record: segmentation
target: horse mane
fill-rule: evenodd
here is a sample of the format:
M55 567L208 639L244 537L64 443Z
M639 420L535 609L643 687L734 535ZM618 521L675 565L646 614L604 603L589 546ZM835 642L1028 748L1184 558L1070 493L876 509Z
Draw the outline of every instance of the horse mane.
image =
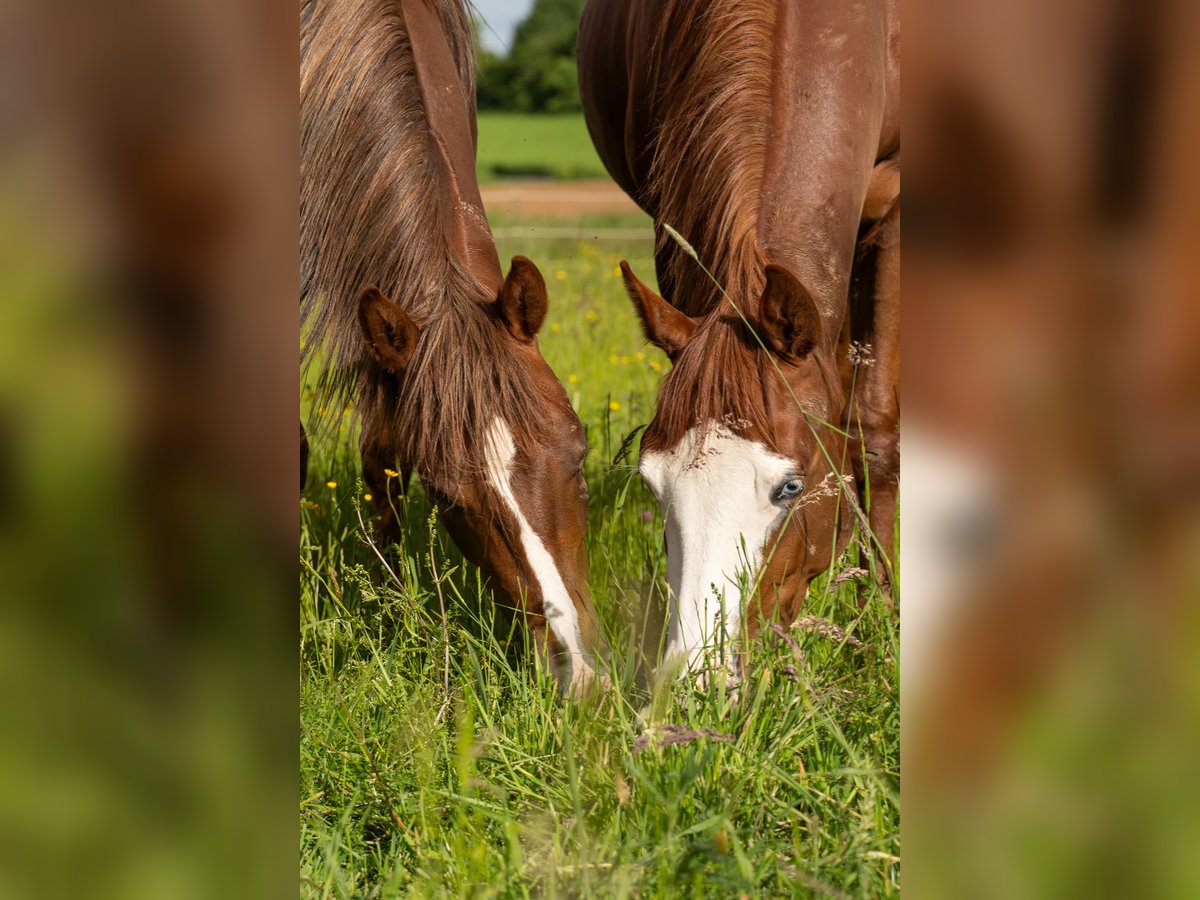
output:
M656 416L646 434L646 445L654 449L665 449L676 445L690 429L715 421L738 433L754 426L765 436L771 435L764 384L766 378L775 376L766 353L762 352L745 326L733 315L711 315L703 320L694 336L676 360L660 386Z
M648 65L655 92L651 102L666 111L657 129L645 193L657 222L671 225L691 243L704 266L737 303L756 302L763 288L764 263L756 239L769 130L776 4L770 0L672 0L658 29ZM668 300L690 316L706 315L719 305L722 297L712 280L659 228L657 253L666 263L659 275Z
M351 399L367 433L390 433L401 459L445 492L465 468L482 469L482 450L475 439L502 413L519 443L540 435L542 398L526 379L496 320L494 309L445 238L447 217L463 213L446 207L436 186L446 177L424 107L400 0L307 0L301 11L301 285L305 372L318 367L317 389L327 410L339 410ZM400 306L422 330L415 355L401 377L385 371L370 354L356 318L360 293L372 284ZM427 0L440 20L465 96L474 100L474 67L470 20L465 0Z
M668 6L651 53L649 82L657 86L651 102L665 111L656 131L645 196L657 223L670 224L693 245L703 269L660 228L656 245L660 284L667 300L689 316L706 318L661 385L653 443L673 444L693 426L715 420L742 431L751 425L770 435L764 379L775 376L765 354L740 320L739 311L753 322L765 283L765 261L756 242L770 118L776 4L770 0L715 0L711 3L674 0Z

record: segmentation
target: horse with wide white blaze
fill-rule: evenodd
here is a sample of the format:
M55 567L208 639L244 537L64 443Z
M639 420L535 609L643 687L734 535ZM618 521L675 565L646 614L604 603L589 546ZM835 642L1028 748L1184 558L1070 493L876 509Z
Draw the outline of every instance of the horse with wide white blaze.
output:
M464 0L310 0L302 7L301 76L302 151L301 222L303 316L310 338L307 360L324 365L320 391L351 396L361 417L363 474L374 500L376 532L387 541L400 536L395 511L413 470L419 475L457 546L488 575L498 603L525 616L540 654L564 688L582 689L594 681L591 653L597 628L587 585L585 438L563 388L540 353L537 340L549 302L544 281L533 262L518 255L504 277L476 183L473 55L470 18Z
M667 654L698 665L715 643L733 649L740 634L753 634L767 618L792 622L812 578L831 564L851 534L855 481L870 490L872 526L885 569L891 550L898 471L898 12L894 0L844 3L839 0L588 0L577 45L581 96L592 141L613 178L653 217L657 233L656 264L660 296L622 263L624 281L647 338L667 354L673 365L660 390L655 416L642 437L640 471L663 509L671 602ZM874 365L839 369L850 339L874 343ZM858 319L846 316L852 292ZM855 383L855 404L847 404L849 382Z

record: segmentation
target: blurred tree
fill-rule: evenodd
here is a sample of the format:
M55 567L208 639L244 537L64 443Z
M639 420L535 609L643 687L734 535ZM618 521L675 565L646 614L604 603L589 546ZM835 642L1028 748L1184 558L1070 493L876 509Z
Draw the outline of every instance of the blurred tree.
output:
M528 112L566 112L578 110L580 106L576 76L575 47L579 23L585 0L536 0L529 14L517 27L509 54L503 57L479 48L479 68L477 102L480 109L505 109Z

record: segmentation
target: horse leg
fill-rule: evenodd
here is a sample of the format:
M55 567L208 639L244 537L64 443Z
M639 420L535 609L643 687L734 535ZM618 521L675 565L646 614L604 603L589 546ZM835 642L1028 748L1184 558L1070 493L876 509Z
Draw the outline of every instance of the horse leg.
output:
M860 389L855 400L857 424L861 429L864 452L855 454L855 472L862 497L869 484L870 498L869 521L875 538L890 564L884 573L890 585L890 572L895 560L894 540L896 501L899 482L899 413L900 321L900 218L898 204L877 227L874 239L877 248L870 334L874 361L859 371Z

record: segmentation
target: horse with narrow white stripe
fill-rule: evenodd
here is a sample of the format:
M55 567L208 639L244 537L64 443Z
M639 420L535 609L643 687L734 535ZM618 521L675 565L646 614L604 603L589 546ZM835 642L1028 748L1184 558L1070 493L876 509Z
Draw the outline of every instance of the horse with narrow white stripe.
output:
M535 650L565 689L579 690L594 680L588 658L597 632L587 583L587 491L582 472L587 442L564 389L539 351L537 336L546 318L548 298L544 280L532 261L517 255L504 276L475 175L475 96L470 11L465 0L306 0L301 9L301 242L303 314L307 336L306 365L315 366L329 410L352 400L361 420L363 476L373 498L375 535L386 543L401 536L400 499L415 471L457 545L488 577L496 602L527 621Z

